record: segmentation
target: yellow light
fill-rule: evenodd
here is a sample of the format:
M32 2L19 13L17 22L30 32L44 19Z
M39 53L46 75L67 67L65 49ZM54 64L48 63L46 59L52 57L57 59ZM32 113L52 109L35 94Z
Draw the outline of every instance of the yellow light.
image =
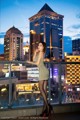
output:
M3 92L7 90L8 89L4 88L0 91Z
M35 34L37 33L33 30L31 30L29 31L33 34Z

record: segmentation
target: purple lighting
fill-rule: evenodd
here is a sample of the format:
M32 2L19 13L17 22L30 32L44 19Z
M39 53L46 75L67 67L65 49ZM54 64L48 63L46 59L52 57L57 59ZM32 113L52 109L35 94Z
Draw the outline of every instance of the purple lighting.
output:
M53 74L52 72L52 68L50 68L50 77L51 79L53 75L54 78L57 78L58 74L58 69L56 68L53 69Z
M58 69L56 67L54 70L54 76L56 76L58 75ZM54 77L54 78L55 78L56 77Z

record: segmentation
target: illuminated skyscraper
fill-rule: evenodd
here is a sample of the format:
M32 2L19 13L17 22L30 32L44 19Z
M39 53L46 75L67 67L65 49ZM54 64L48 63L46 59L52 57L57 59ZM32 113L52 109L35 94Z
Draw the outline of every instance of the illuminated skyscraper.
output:
M63 18L64 16L59 14L55 12L46 4L40 9L40 11L38 13L33 16L29 18L30 22L30 59L32 59L33 53L38 44L39 41L43 41L46 42L47 48L46 53L46 57L52 57L54 56L56 58L62 58L63 50L62 43L63 45L62 41L63 43Z
M24 45L23 48L24 60L29 60L29 45L27 44L28 45Z
M76 54L80 55L80 39L76 39L72 41L72 48L73 54L78 55Z
M72 84L70 85L79 84L80 86L80 64L68 64L66 65L65 76L66 84ZM69 56L71 55L66 55L65 58L65 62L80 62L80 56L78 55L73 56L75 55L73 55Z
M5 60L16 60L17 59L18 60L22 60L23 58L23 35L20 30L19 30L13 26L13 27L9 29L6 33L4 40L4 54Z

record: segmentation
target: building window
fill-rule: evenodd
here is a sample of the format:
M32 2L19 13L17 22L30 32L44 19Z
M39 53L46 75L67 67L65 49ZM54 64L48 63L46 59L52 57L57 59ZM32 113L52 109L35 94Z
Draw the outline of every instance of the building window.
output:
M49 22L46 22L46 24L49 24Z

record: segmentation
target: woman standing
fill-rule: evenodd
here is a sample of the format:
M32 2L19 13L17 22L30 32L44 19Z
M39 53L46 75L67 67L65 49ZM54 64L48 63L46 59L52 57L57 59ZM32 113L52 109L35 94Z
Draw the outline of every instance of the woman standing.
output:
M48 104L47 97L47 87L49 76L49 71L44 64L44 58L46 47L46 43L44 42L39 42L38 48L36 49L33 57L33 62L31 61L27 61L27 63L33 64L38 66L39 70L39 85L40 93L42 94L44 101L44 105L41 116L43 116L45 114L47 116L49 116L50 111L51 113L51 108L52 108L50 104Z

